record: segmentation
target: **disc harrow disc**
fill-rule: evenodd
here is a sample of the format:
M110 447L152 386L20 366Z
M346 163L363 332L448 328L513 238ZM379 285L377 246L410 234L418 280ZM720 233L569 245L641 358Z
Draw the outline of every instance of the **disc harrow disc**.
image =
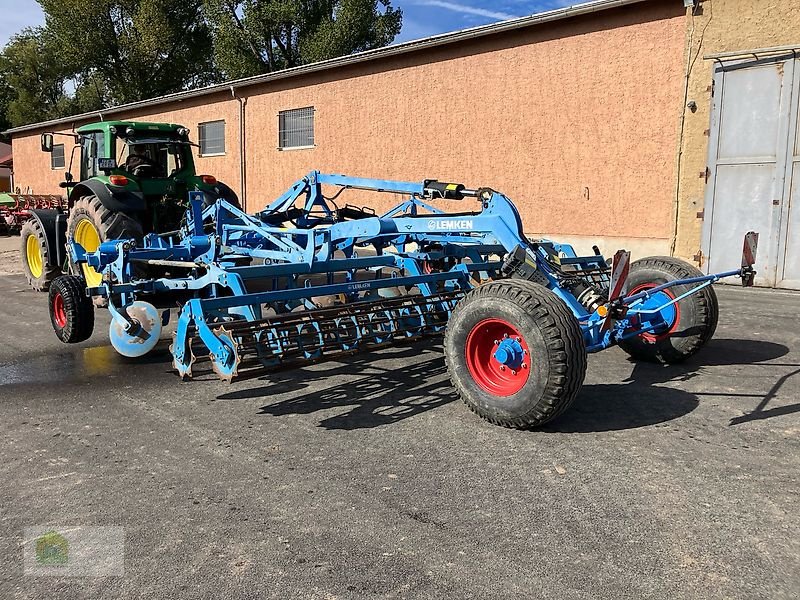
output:
M133 358L143 356L152 350L158 342L162 329L162 321L160 312L151 304L141 301L136 301L124 309L130 321L130 327L126 330L118 319L112 319L109 329L109 337L112 345L118 353L124 356Z

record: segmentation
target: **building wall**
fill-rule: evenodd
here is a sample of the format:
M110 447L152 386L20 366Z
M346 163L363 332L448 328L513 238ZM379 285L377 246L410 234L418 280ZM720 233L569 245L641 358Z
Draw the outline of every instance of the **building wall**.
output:
M643 249L642 253L666 252L671 238L676 173L675 160L683 92L685 30L682 3L676 0L655 0L587 16L252 87L238 92L246 95L246 149L247 209L262 207L310 169L373 177L419 180L430 177L501 190L517 202L528 232L579 242L584 249L602 238L611 244ZM237 102L226 94L130 114L124 117L179 122L195 130L199 121L226 119L227 155L199 160L200 168L239 188ZM63 174L50 172L48 157L39 152L38 133L14 141L18 183L42 192L52 192ZM277 151L278 110L315 106L315 148ZM341 201L387 208L393 198L376 203L361 193L348 193Z
M675 254L701 264L699 253L701 245L702 218L697 213L703 211L706 189L705 181L700 176L707 166L709 137L705 134L710 124L711 98L711 85L713 77L713 61L702 60L704 55L726 52L743 51L786 45L800 45L800 4L795 0L704 0L695 15L688 20L689 36L694 28L690 54L687 103L693 99L699 107L695 113L685 108L685 125L681 151L682 155L678 184L677 230Z

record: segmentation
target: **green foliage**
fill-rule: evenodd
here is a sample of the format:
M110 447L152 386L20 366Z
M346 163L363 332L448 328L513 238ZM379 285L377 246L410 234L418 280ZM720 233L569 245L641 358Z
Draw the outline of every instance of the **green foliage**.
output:
M402 11L391 6L391 0L37 0L45 12L46 26L21 31L0 52L0 129L81 113L212 84L228 79L250 76L383 46L394 40L402 25Z
M127 103L212 83L216 78L213 70L210 31L202 14L202 0L39 0L46 15L46 28L59 43L61 64L69 64L77 75L102 93L104 105Z
M58 49L53 38L42 28L26 29L12 38L0 55L0 79L4 82L5 96L0 102L5 101L5 120L12 126L59 117L71 112L70 101L64 90L68 75L68 70L64 68L58 57Z
M214 54L217 67L228 78L240 78L336 57L387 45L396 37L402 27L402 11L391 6L390 0L205 0L207 17L214 30Z
M6 76L2 70L2 55L0 55L0 141L7 141L3 135L2 132L12 126L7 116L9 103L10 104L14 97Z

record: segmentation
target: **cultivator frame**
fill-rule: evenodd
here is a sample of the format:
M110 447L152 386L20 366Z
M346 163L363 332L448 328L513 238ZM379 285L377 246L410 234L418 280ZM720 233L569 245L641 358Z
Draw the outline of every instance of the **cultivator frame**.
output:
M508 197L490 188L469 189L462 185L428 180L418 183L347 177L313 171L261 211L252 215L223 200L204 207L202 194L190 193L190 207L181 233L175 236L149 234L138 247L134 240L107 241L91 254L73 242L70 249L74 263L85 263L104 274L102 286L87 289L88 296L105 298L112 317L110 336L113 347L126 356L140 356L154 347L175 303L180 309L171 350L175 369L183 377L191 377L196 360L206 357L219 377L229 381L251 362L268 366L298 360L307 361L445 331L456 307L471 291L487 281L520 280L551 292L577 321L584 350L590 353L646 335L663 335L677 324L679 304L724 277L737 276L752 285L754 254L738 268L722 273L673 278L626 294L629 254L619 251L610 267L597 248L593 256L579 257L570 245L526 238L519 212ZM496 340L490 357L501 378L527 367L528 347L513 327ZM350 205L339 208L335 200L346 189L405 195L406 199L383 215ZM432 204L436 200L477 200L478 210L447 214ZM322 186L337 188L337 194L325 197Z

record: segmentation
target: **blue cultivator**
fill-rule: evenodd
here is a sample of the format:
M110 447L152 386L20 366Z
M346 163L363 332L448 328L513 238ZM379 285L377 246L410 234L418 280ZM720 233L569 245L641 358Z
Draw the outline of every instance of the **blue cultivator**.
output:
M618 251L610 267L596 248L594 256L578 257L571 246L526 238L518 211L506 196L488 188L472 189L431 180L415 183L354 178L312 172L263 210L251 216L223 200L209 206L193 193L182 231L176 234L105 242L91 254L73 242L70 249L75 268L84 263L103 274L102 286L89 288L76 276L59 277L50 289L52 325L63 342L83 341L91 334L93 323L92 298L107 306L112 315L111 344L125 356L142 356L156 345L171 308L180 307L171 350L175 369L184 378L191 377L196 360L208 360L219 377L229 381L246 368L315 360L444 332L445 353L452 382L469 407L492 422L520 428L542 424L560 414L573 400L583 380L587 354L618 344L636 358L674 363L693 354L712 337L719 311L711 284L724 277L738 276L751 286L757 234L747 235L741 268L706 276L687 263L666 257L644 259L629 265L629 253ZM401 194L407 199L385 214L335 202L345 190ZM439 199L476 201L478 210L448 214L432 205Z

